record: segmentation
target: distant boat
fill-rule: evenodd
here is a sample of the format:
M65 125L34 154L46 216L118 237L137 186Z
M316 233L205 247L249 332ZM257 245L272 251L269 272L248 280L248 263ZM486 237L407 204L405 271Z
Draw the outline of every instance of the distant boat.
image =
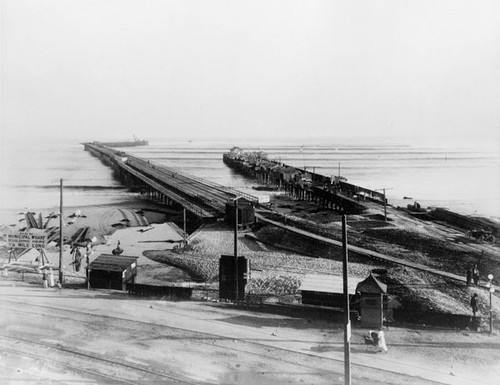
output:
M142 140L138 139L135 135L133 135L134 141L129 141L109 142L96 142L97 144L102 145L109 147L127 147L144 146L148 146L149 142L146 140Z

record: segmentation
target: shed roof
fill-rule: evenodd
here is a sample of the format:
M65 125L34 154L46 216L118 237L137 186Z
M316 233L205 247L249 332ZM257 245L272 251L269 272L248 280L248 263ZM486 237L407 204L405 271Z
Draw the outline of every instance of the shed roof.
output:
M299 290L304 291L312 291L328 293L343 293L343 277L334 275L306 274L302 280L301 286ZM348 282L348 294L354 294L357 286L363 279L355 277L349 277Z
M102 254L95 259L95 260L91 262L90 267L91 271L92 270L117 271L122 272L129 268L132 264L136 262L138 257L128 256L117 256L109 254Z
M371 275L357 285L356 291L363 293L376 294L381 293L386 294L387 292L387 285L383 283L376 278L371 274L369 274Z

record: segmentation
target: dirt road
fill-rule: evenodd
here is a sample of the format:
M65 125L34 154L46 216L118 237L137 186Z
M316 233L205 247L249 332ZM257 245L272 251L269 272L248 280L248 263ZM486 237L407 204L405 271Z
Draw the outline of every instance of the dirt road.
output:
M51 380L61 384L79 383L92 384L112 383L157 384L343 384L343 332L341 326L319 321L251 312L212 302L173 302L135 299L118 292L77 290L65 289L61 291L1 280L0 285L0 380L2 384L46 383ZM455 347L452 342L458 337L452 333L436 334L394 329L386 332L390 349L388 354L375 353L361 342L365 330L354 329L351 343L353 384L472 384L491 383L499 369L499 338L480 335L461 336L463 341ZM472 348L480 348L483 356L471 365L465 364Z

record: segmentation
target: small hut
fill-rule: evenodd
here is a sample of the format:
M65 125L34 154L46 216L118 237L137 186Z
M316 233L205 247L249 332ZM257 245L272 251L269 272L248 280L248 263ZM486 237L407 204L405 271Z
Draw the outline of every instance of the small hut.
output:
M383 326L384 312L383 313L384 301L384 295L387 294L387 285L378 280L372 273L371 275L359 283L356 288L356 292L360 297L359 303L361 320L361 327L372 327L374 328Z
M254 203L243 198L238 200L238 227L245 228L254 224L255 222L255 210ZM234 225L235 221L235 200L231 200L226 203L225 210L225 220L230 224Z
M137 274L137 257L119 255L101 254L90 264L88 274L91 288L101 288L119 290L126 290L126 283L135 283L135 278Z

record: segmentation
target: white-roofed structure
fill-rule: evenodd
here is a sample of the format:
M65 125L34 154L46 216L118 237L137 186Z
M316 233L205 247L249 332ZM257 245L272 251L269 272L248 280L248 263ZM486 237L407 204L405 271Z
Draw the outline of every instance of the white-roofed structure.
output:
M306 274L302 280L300 290L302 294L302 303L307 304L320 306L341 307L343 306L343 276L331 275ZM351 297L355 295L357 285L365 278L349 277L348 282L348 292Z

